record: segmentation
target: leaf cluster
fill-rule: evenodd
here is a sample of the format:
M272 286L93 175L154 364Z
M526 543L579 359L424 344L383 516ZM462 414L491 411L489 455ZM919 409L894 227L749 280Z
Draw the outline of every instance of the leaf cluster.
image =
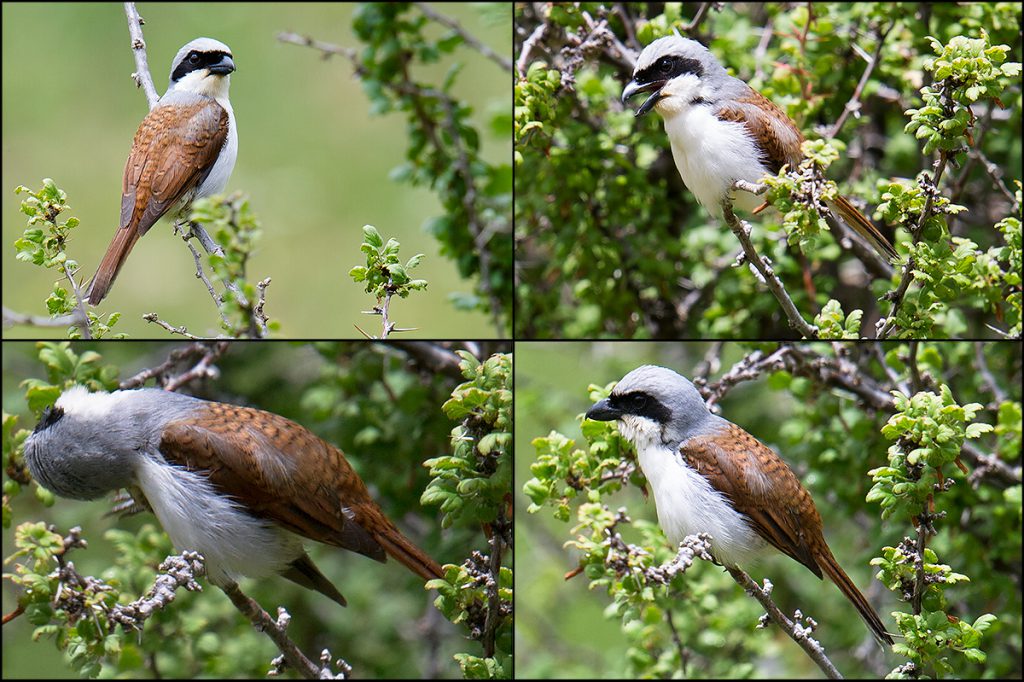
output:
M424 465L429 467L432 478L421 498L422 505L439 505L443 513L442 526L447 528L457 521L464 524L492 523L504 514L511 488L512 402L512 356L508 354L495 354L481 363L467 353L460 351L460 366L467 381L456 387L443 409L448 418L459 423L451 430L451 454L427 460Z
M480 153L481 124L474 122L472 108L452 94L463 65L454 61L438 85L418 81L412 71L422 65L433 64L451 56L465 41L457 31L446 31L439 39L428 38L429 17L413 10L411 3L362 3L356 11L353 26L356 36L366 44L360 55L359 75L374 114L397 111L406 115L408 141L406 164L394 170L392 178L435 191L445 212L427 222L427 230L440 242L442 254L454 260L462 277L479 277L474 295L453 297L454 304L493 313L500 327L507 327L511 318L512 255L510 214L512 175L510 163L488 163ZM498 139L508 139L511 124L506 108L491 115L486 130Z

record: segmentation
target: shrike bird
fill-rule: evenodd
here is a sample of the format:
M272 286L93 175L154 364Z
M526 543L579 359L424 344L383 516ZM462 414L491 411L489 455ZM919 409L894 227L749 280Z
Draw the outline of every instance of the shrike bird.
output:
M289 419L257 409L207 401L157 388L93 393L80 385L66 390L43 416L25 443L25 461L36 480L57 495L90 501L118 488L132 489L134 500L151 508L178 549L197 551L204 556L210 581L223 586L243 576L258 578L276 574L321 593L344 606L345 599L312 562L303 549L302 536L361 554L383 563L389 555L424 580L442 577L441 567L401 533L386 516L340 450Z
M777 174L784 164L794 170L802 160L802 134L790 118L769 100L741 80L729 75L720 62L699 42L676 35L659 38L646 47L637 60L632 79L621 94L623 103L638 93L652 93L635 113L639 117L654 108L663 119L675 163L682 180L703 206L716 216L721 216L720 203L737 179L756 184L767 174ZM838 196L827 205L889 262L897 261L899 256L887 239L844 196ZM751 212L763 202L751 192L733 190L730 195L735 206Z
M659 524L669 541L677 545L688 535L707 532L711 537L712 553L723 565L734 566L752 561L770 545L804 565L820 579L826 574L858 611L875 638L882 644L893 644L876 612L837 562L824 538L821 518L810 495L783 459L740 427L710 412L694 385L684 377L665 367L642 366L626 374L607 398L598 402L585 414L588 419L618 422L619 433L636 447L638 463L653 491Z
M90 286L88 301L95 306L103 300L137 240L164 215L173 209L175 215L185 212L193 200L222 192L235 165L238 145L235 118L228 98L231 73L235 70L231 49L221 42L208 38L198 38L183 46L173 60L168 89L139 126L124 170L120 224Z

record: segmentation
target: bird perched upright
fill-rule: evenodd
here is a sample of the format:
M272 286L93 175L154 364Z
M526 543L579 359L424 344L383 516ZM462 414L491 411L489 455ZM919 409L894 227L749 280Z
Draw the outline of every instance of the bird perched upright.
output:
M754 185L768 174L777 174L784 164L795 169L802 160L802 134L790 118L774 104L743 81L730 75L714 55L701 43L676 35L657 39L645 48L638 57L631 81L625 86L621 98L623 102L640 93L651 93L635 113L640 117L653 109L662 117L677 169L684 183L703 206L716 216L721 216L720 203L728 194L736 207L749 211L761 206L762 200L752 193L731 189L738 179ZM898 253L876 227L842 195L828 202L828 207L885 259L891 262L898 260Z
M211 38L198 38L181 47L172 63L168 88L139 126L124 170L120 222L113 239L90 285L87 301L96 306L104 299L136 242L165 214L173 210L176 215L184 212L194 199L210 196L222 192L230 177L236 160L238 145L236 124L229 98L230 75L235 69L231 50L227 45Z
M340 450L295 422L262 410L208 401L156 388L92 393L80 385L66 390L43 416L25 444L25 460L35 480L56 494L73 499L90 500L121 488L140 491L146 505L151 508L178 549L198 551L205 557L207 573L214 584L225 585L243 576L258 578L277 574L324 595L344 606L346 600L309 559L299 538L304 537L355 552L383 563L389 555L424 580L442 577L441 567L399 531L383 512Z
M691 381L668 368L648 365L631 371L618 382L608 398L595 403L586 414L587 419L618 422L619 433L636 447L638 463L653 491L659 524L669 541L677 545L688 535L707 532L711 537L712 553L721 564L735 567L756 559L770 545L805 566L820 579L826 574L855 607L873 635L881 644L893 644L877 613L836 561L823 535L822 520L810 495L781 457L737 425L711 413Z

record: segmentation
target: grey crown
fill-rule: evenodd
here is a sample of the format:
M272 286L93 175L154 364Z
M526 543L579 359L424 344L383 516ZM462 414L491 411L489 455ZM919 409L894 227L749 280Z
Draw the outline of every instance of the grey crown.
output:
M185 416L204 401L195 398L158 389L140 389L132 392L135 399L121 401L116 412L106 412L101 419L93 411L67 412L59 406L48 408L34 431L25 442L25 460L34 478L46 488L63 497L82 500L93 500L111 491L133 484L135 474L135 462L138 457L157 455L164 426L170 421Z
M662 441L674 450L680 443L692 437L713 433L728 422L710 412L696 387L687 379L671 369L653 365L645 365L632 370L620 380L607 399L597 402L587 413L587 418L603 421L615 420L627 415L633 415L651 419L662 426Z

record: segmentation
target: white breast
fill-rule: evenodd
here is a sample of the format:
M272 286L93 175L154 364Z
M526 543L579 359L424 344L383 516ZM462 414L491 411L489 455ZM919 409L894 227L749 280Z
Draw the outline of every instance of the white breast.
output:
M729 565L745 564L764 547L764 542L752 528L747 520L732 507L725 495L713 488L707 479L688 466L677 452L673 452L660 443L637 443L639 464L653 492L660 526L671 543L678 544L685 536L702 532L711 535L713 552L718 560Z
M223 584L225 579L236 581L241 575L258 578L280 573L303 552L301 541L295 536L243 512L228 498L217 494L205 477L158 461L158 456L144 455L139 458L136 473L137 481L161 524L179 551L191 550L200 552L206 560L207 574L214 583Z
M761 154L743 123L719 120L705 105L693 105L673 111L661 112L677 169L685 185L708 211L717 216L721 213L719 204L725 193L738 178L754 184L766 174L767 168L760 162ZM763 203L760 198L746 192L733 192L734 202L738 208L749 211Z

